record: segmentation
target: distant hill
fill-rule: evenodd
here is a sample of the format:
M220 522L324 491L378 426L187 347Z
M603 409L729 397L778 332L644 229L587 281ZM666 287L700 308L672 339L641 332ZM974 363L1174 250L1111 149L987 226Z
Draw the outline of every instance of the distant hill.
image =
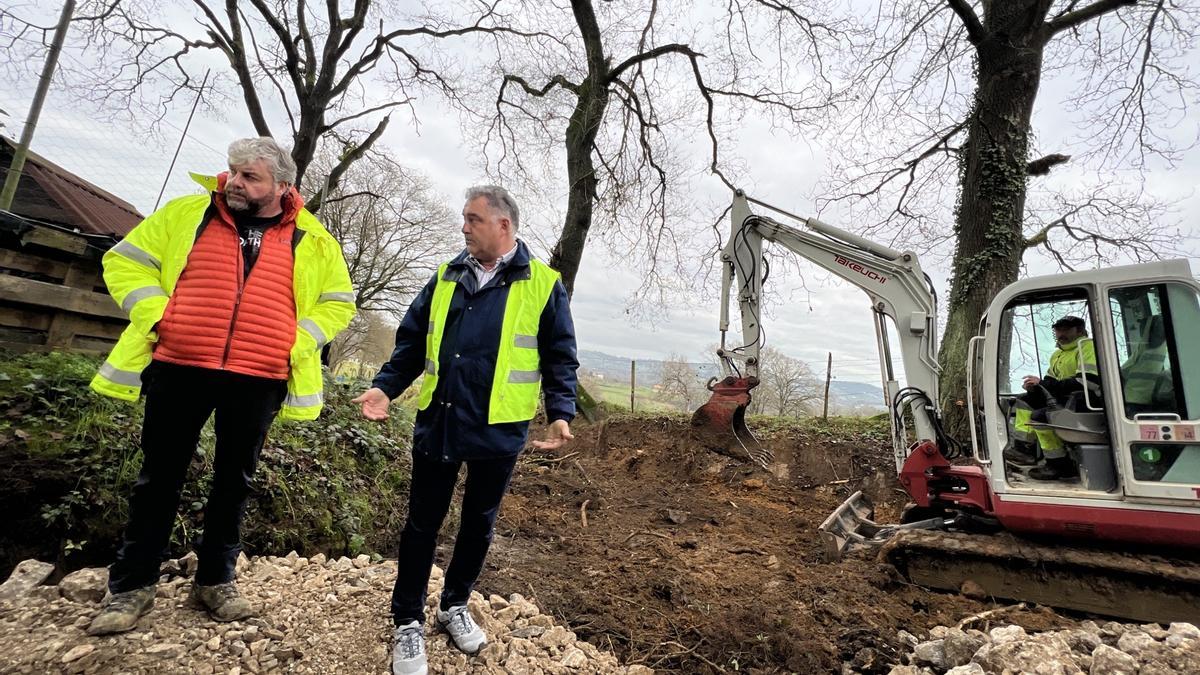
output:
M885 410L883 390L878 385L836 379L830 384L834 408L864 408ZM580 350L578 354L582 370L585 374L602 376L607 381L629 383L631 358L590 350ZM639 385L651 386L660 382L663 360L647 359L637 359L636 376ZM715 363L690 362L703 380L719 375L720 369Z

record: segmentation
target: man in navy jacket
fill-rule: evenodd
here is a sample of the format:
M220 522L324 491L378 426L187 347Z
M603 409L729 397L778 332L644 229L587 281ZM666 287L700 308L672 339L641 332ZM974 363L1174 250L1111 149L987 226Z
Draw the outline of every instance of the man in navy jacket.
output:
M413 460L408 517L401 537L392 606L395 633L393 672L403 675L426 673L423 633L425 595L435 551L437 535L449 506L461 464L468 466L459 527L436 618L461 650L474 654L486 644L486 637L467 611L467 601L484 563L501 501L527 437L540 382L549 426L546 440L532 442L538 448L555 449L572 438L569 425L575 414L577 355L569 299L558 274L530 255L528 247L516 238L519 210L509 192L495 185L468 189L462 230L467 248L439 270L414 300L397 331L395 351L373 381L373 387L355 399L368 419L385 420L389 403L425 372L414 431ZM536 370L520 370L520 363L536 363Z

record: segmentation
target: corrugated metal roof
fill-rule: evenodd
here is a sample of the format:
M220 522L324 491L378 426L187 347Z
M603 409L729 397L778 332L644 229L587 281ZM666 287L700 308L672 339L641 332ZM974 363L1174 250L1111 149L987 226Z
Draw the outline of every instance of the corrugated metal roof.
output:
M108 192L30 151L25 164L23 174L10 212L37 221L44 221L68 227L86 233L123 237L144 218L132 205ZM7 170L17 143L0 135L0 170Z

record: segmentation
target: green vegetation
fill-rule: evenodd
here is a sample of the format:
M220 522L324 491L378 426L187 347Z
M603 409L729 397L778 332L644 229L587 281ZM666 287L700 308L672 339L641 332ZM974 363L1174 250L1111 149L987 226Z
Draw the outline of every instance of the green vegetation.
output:
M0 579L23 557L55 559L67 568L108 561L116 549L127 513L127 496L141 466L139 440L143 406L97 396L86 387L100 362L93 357L62 353L18 355L0 354L0 463L0 511L7 519L0 538ZM391 551L403 523L408 478L412 415L411 406L394 406L392 418L384 425L365 421L349 401L359 391L348 385L327 384L325 409L319 421L308 423L276 423L261 456L242 533L248 551L281 554L293 549L310 554L352 555ZM185 551L203 527L203 509L210 484L214 437L211 422L204 430L186 482L170 545L174 555Z

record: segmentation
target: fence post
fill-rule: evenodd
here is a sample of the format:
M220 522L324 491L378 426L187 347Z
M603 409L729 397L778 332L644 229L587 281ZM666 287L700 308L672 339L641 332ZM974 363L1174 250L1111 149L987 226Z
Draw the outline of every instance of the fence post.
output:
M827 421L829 405L829 399L831 379L832 359L832 353L829 351L827 362L827 372L824 390L824 400L822 420Z
M631 366L630 377L631 381L630 386L630 406L631 412L635 412L635 399L636 377L636 360L631 360Z

